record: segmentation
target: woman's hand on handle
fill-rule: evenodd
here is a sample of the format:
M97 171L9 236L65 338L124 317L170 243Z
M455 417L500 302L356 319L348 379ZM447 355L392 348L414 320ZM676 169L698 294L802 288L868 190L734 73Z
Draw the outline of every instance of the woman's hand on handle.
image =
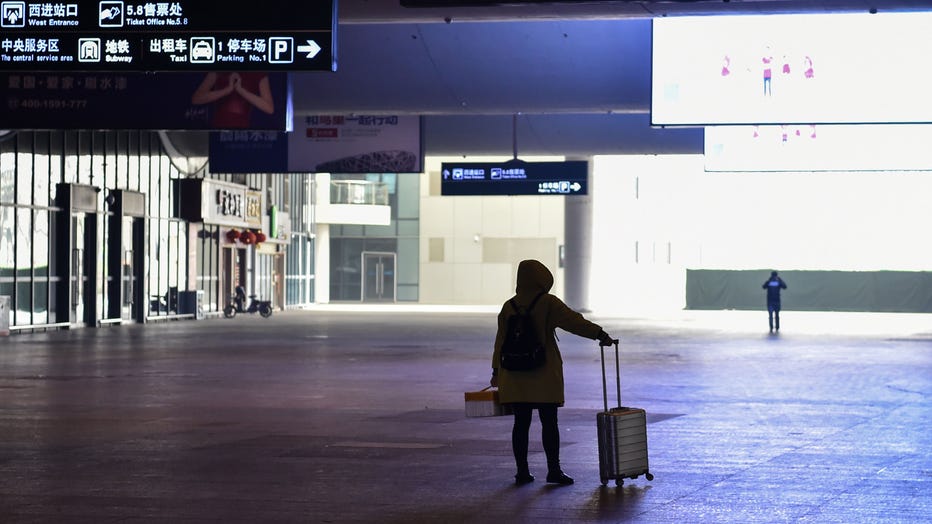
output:
M613 338L603 330L599 334L597 338L599 342L600 346L610 346L618 342L618 340Z

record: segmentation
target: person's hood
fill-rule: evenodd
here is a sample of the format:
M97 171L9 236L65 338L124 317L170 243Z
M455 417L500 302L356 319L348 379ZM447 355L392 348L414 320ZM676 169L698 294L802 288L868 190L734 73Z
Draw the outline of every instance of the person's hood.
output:
M543 264L537 260L530 259L521 261L518 266L516 282L516 293L519 295L535 295L542 292L546 293L550 291L554 282L554 278L550 270Z

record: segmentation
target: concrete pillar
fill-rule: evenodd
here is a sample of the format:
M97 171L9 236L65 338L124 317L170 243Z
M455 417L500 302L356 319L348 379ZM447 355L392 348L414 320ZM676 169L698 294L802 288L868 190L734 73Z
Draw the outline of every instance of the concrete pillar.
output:
M591 195L593 191L592 178L593 162L591 158L587 158L589 169L587 180L588 194L583 196L565 196L564 224L564 300L566 304L575 310L585 312L589 311L589 280L591 265L592 207L592 199ZM567 158L567 160L580 160Z
M322 304L329 303L330 259L330 237L329 224L317 224L314 246L314 266L315 270L314 287L314 302Z
M321 224L317 222L315 216L314 266L315 270L314 289L314 302L322 304L329 303L330 277L330 237L329 224ZM314 206L330 204L330 186L331 176L327 173L319 173L315 175L315 193Z

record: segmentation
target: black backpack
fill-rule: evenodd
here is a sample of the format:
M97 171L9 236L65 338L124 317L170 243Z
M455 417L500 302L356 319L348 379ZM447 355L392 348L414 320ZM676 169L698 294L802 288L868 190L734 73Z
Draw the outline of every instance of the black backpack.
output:
M528 307L523 313L513 299L509 301L515 312L507 320L505 335L500 352L500 363L502 368L511 371L524 371L536 369L544 365L545 361L545 348L539 337L534 325L531 313L536 303L543 293L537 295Z

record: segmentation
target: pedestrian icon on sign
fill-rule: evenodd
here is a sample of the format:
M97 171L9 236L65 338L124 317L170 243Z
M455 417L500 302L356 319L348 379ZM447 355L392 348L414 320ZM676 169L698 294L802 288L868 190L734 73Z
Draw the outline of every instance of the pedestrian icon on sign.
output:
M0 20L0 26L13 28L25 26L25 2L18 1L16 2L7 1L0 3L0 16L2 16L2 20Z

